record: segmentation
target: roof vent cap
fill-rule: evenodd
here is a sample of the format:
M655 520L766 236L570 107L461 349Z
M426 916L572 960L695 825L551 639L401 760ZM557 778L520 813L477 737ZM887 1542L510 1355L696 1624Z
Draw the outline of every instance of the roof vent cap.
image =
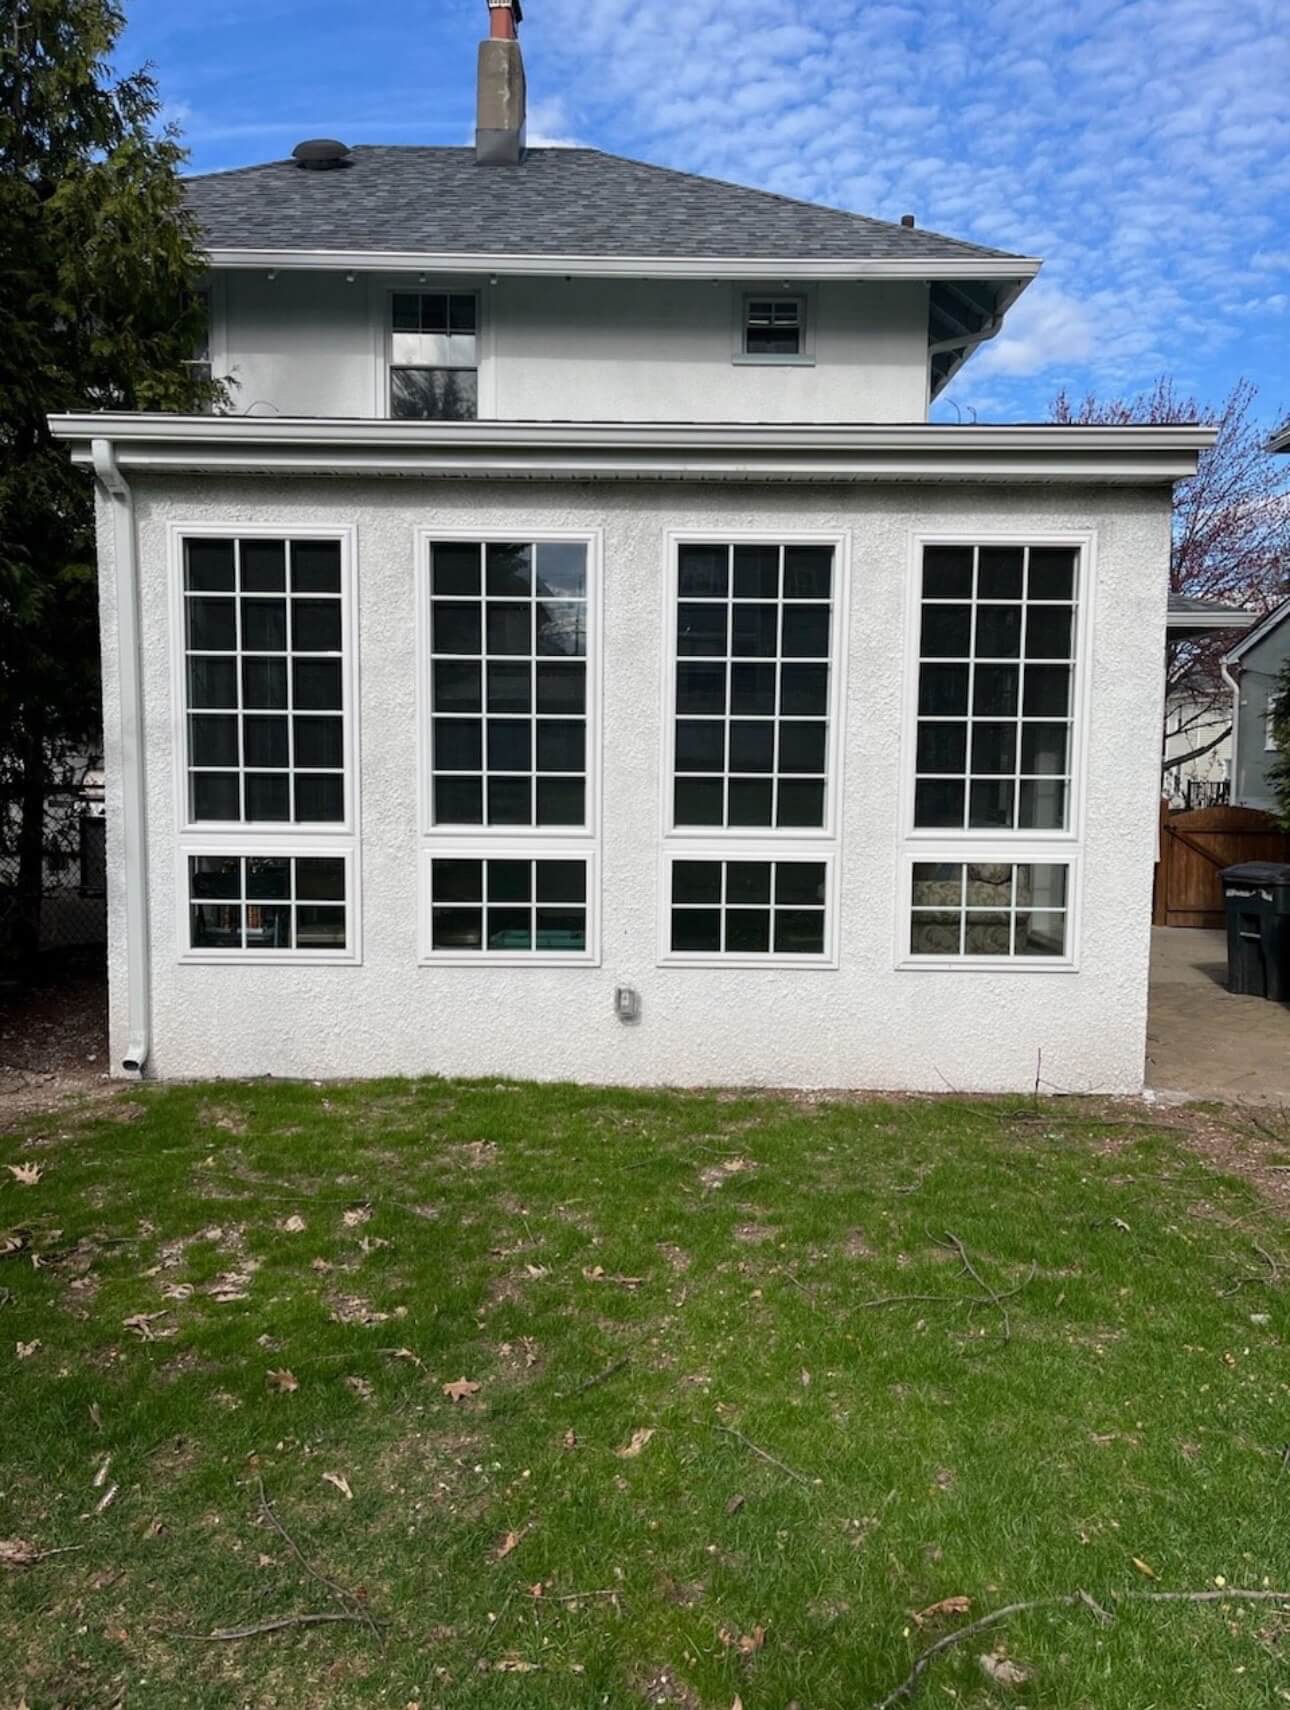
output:
M334 139L321 138L302 141L292 150L292 158L300 168L310 170L332 170L349 164L350 150L347 145Z

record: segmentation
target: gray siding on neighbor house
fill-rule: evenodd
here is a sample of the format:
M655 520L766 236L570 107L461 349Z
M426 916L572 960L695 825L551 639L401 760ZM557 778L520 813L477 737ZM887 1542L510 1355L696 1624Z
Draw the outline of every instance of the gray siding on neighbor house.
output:
M1239 693L1236 720L1236 755L1233 802L1242 805L1274 812L1276 805L1268 778L1268 769L1275 755L1270 745L1269 705L1281 667L1290 655L1290 611L1279 624L1253 643L1238 662Z

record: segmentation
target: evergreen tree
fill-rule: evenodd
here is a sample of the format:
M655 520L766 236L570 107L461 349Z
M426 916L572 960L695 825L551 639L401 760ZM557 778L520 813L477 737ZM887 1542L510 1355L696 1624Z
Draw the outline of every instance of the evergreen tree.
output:
M0 857L8 855L3 883L17 866L17 901L0 921L0 952L26 962L38 944L45 801L67 754L99 746L100 710L92 483L50 436L47 414L75 410L194 410L218 401L223 392L192 359L204 340L206 310L198 293L205 267L197 225L185 211L178 171L184 155L172 131L158 128L160 97L148 69L117 78L108 62L125 24L114 0L5 0L0 9Z
M1268 774L1283 826L1290 832L1290 658L1282 664L1278 677L1272 705L1272 732L1277 756L1270 765Z

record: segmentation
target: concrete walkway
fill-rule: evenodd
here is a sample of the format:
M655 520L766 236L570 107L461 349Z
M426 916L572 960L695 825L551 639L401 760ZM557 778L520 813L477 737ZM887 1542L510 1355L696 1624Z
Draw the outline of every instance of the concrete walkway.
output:
M1255 998L1234 996L1226 990L1227 957L1224 933L1174 928L1154 928L1147 1057L1147 1084L1156 1091L1181 1093L1194 1097L1290 1107L1290 1007Z

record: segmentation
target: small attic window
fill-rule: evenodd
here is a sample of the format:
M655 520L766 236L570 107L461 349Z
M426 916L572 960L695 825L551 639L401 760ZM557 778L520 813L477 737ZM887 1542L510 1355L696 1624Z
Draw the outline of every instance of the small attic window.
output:
M806 313L805 299L798 297L766 297L756 296L745 299L743 351L748 356L799 356L803 354Z

